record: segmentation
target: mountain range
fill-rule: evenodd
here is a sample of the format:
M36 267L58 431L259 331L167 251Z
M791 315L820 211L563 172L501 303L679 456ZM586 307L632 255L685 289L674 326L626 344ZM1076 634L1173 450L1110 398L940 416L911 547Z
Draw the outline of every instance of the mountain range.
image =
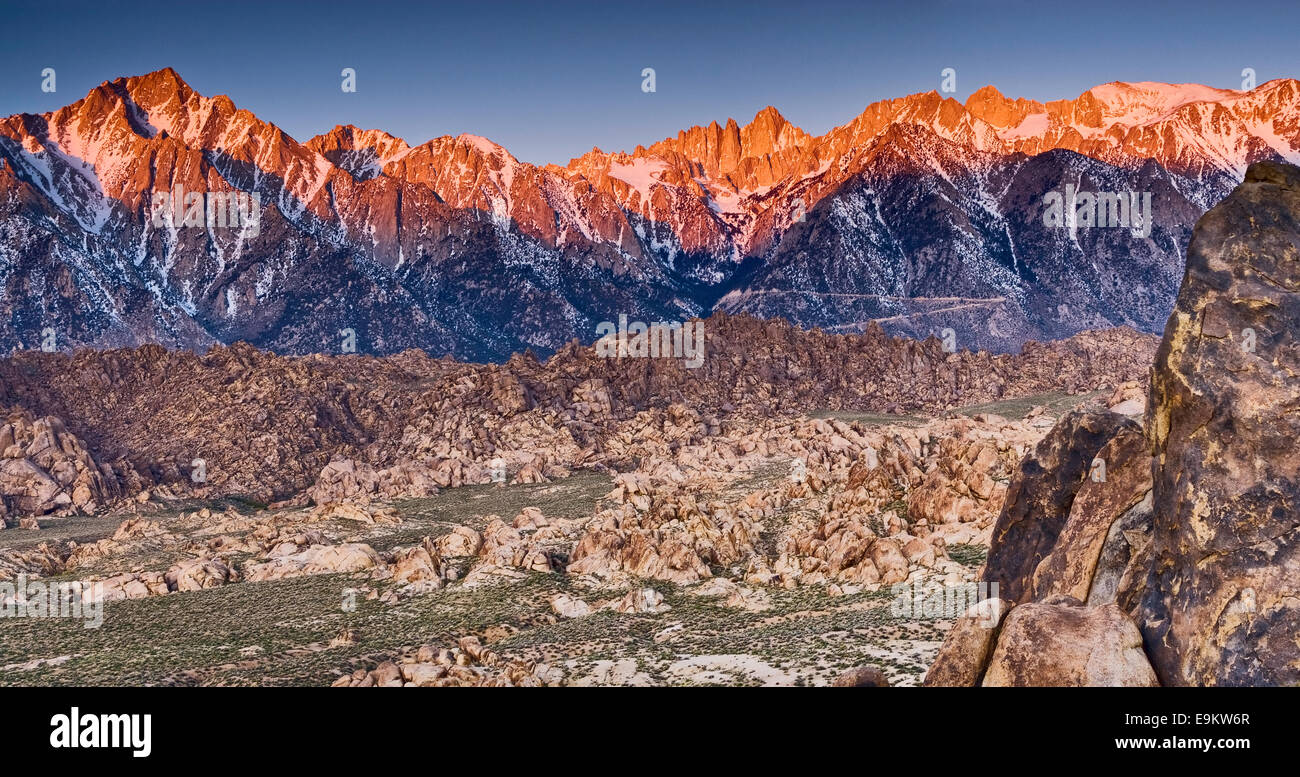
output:
M933 92L873 103L850 122L814 137L768 106L749 122L699 125L629 153L594 150L562 166L526 164L486 138L465 134L413 145L379 130L343 126L301 142L223 96L203 97L171 69L102 83L81 100L48 114L15 114L0 121L0 351L126 346L149 342L196 351L239 340L286 355L355 350L380 354L412 348L474 360L501 360L526 349L549 355L571 340L593 342L600 321L678 321L716 311L776 318L834 333L862 331L874 320L891 333L923 337L949 329L957 347L1012 352L1028 340L1059 339L1087 329L1126 325L1150 333L1163 328L1184 273L1184 252L1196 219L1241 181L1248 165L1261 159L1300 162L1300 81L1282 78L1245 91L1146 82L1106 84L1071 99L1041 103L982 88L963 103ZM1145 229L1047 225L1044 198L1069 191L1150 195L1151 213ZM255 212L227 209L229 194Z

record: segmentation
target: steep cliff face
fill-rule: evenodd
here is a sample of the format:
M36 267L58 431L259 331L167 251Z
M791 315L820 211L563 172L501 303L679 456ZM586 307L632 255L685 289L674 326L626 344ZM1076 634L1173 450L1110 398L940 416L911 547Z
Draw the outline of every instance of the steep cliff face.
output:
M240 340L288 353L357 351L386 353L414 347L466 357L499 357L531 347L548 352L607 317L602 307L624 312L698 310L698 305L677 305L677 284L653 264L594 243L579 256L547 247L472 205L452 206L427 181L374 174L373 167L394 156L419 161L423 152L379 133L339 130L306 146L222 98L202 98L169 70L105 84L78 103L46 116L13 116L0 126L0 278L4 290L0 337L8 349L132 345L149 342L191 349Z
M416 147L381 131L342 126L302 143L223 96L203 97L170 69L102 84L77 103L44 115L20 114L0 120L0 345L5 349L151 343L196 349L242 340L287 353L339 351L349 330L358 350L382 354L408 348L497 360L527 348L549 353L571 339L593 340L596 325L625 313L644 320L678 320L714 309L788 318L798 324L860 332L873 319L892 332L922 336L952 328L960 345L1012 351L1027 339L1050 339L1113 324L1157 331L1173 302L1190 224L1258 159L1300 160L1300 92L1295 81L1273 81L1247 92L1161 84L1110 84L1052 104L1008 99L988 87L962 104L932 92L875 103L850 122L817 137L804 132L769 106L749 121L697 126L629 154L594 150L562 166L524 164L492 141L472 135L436 138ZM1069 185L1079 192L1151 194L1150 225L1132 228L1054 228L1044 224L1044 197Z

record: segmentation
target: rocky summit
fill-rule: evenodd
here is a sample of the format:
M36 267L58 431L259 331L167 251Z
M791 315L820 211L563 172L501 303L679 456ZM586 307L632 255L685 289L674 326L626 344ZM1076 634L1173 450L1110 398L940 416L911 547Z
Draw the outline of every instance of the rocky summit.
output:
M732 119L697 125L628 152L595 149L562 165L525 163L490 139L466 133L410 143L380 130L345 125L299 140L224 95L203 95L168 68L104 82L58 110L0 117L0 352L124 347L150 343L197 350L243 341L281 354L346 353L392 354L414 348L464 359L501 361L527 349L547 356L574 339L593 342L598 325L619 318L678 321L719 311L787 320L836 332L863 332L872 322L917 339L952 329L960 346L1012 353L1023 345L1121 325L1156 334L1168 316L1181 277L1190 224L1240 182L1248 163L1264 160L1300 161L1300 81L1278 78L1241 91L1189 84L1111 83L1050 103L1006 97L988 86L963 103L934 91L880 101L821 135L806 133L769 105L746 123ZM1052 197L1070 218L1046 219Z
M1150 392L1142 425L1112 413L1079 412L1065 416L1020 464L995 525L982 580L999 584L996 603L967 613L949 634L925 680L931 685L1295 685L1300 683L1300 610L1293 591L1300 563L1296 542L1297 456L1297 330L1300 313L1300 167L1261 162L1250 167L1242 184L1198 221L1189 249L1186 274L1151 372Z

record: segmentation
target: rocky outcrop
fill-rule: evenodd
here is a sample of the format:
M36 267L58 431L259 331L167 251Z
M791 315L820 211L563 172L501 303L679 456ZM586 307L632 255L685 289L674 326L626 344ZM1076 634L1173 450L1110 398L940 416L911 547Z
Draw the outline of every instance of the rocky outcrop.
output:
M551 597L550 602L551 609L558 615L565 618L572 618L585 617L594 611L586 601L568 594L561 593Z
M431 495L441 488L492 482L543 483L582 468L634 469L625 443L647 424L657 425L665 454L685 442L721 434L727 418L773 419L819 409L919 412L1069 389L1093 390L1143 378L1155 341L1125 328L1089 333L1068 341L1027 345L1021 354L947 353L937 339L914 341L889 337L877 326L858 336L799 330L784 322L717 314L703 321L707 345L706 365L691 371L672 359L601 358L593 349L572 342L544 363L523 353L500 365L470 364L409 352L382 358L351 356L281 357L239 344L198 354L168 352L156 346L68 355L25 352L0 360L0 402L63 420L85 450L113 467L42 469L59 489L29 469L15 449L14 498L36 510L66 499L86 507L164 487L177 497L237 496L267 503L306 498L319 504ZM953 489L913 505L936 523L990 512L988 498L1000 485L968 472L981 450L945 450L944 481L954 481Z
M60 418L52 416L37 418L22 409L8 413L0 427L0 526L5 522L6 516L63 515L74 513L93 513L120 496L119 482L111 468L103 467L93 458L79 439L67 430Z
M570 574L588 574L606 578L626 575L690 584L712 576L710 564L727 566L739 562L751 552L758 531L751 514L722 505L701 504L694 495L679 487L652 489L645 480L623 476L611 496L620 504L595 516L573 550L567 570Z
M1300 601L1295 592L1300 576L1300 454L1300 418L1294 413L1300 398L1300 250L1300 167L1262 162L1251 167L1242 186L1199 221L1188 254L1187 274L1155 361L1147 426L1155 458L1150 578L1138 614L1156 670L1166 685L1300 685Z
M1138 430L1138 426L1119 415L1073 412L1061 420L1022 463L1008 490L1005 506L995 525L983 581L998 584L998 596L1015 603L1034 599L1033 576L1039 566L1053 551L1070 515L1077 494L1094 472L1098 454L1122 430Z
M378 469L365 463L359 463L351 459L344 459L331 462L322 469L314 485L306 495L318 506L350 500L391 500L397 497L421 497L435 495L439 490L434 474L434 468L405 462L388 468Z
M425 645L392 661L384 661L372 670L359 669L336 680L333 685L337 687L536 687L559 685L563 680L562 672L547 665L529 661L503 658L475 637L463 637L451 648Z
M358 501L351 501L318 503L309 514L312 521L350 521L365 525L396 525L402 522L400 515L391 506L371 503L368 496L362 496Z
M391 554L390 565L393 581L404 584L418 584L422 590L434 590L443 586L449 576L449 568L439 553L436 544L427 536L420 544L410 548L398 548Z
M1092 607L1030 603L1014 607L1007 616L982 681L982 686L1111 686L1142 687L1158 685L1156 677L1142 648L1142 636L1133 621L1115 605Z
M281 555L275 555L265 562L249 565L244 569L247 582L257 582L309 575L354 572L368 570L383 564L383 559L368 545L357 542L338 545L312 545L298 552Z
M980 685L999 636L1003 621L1014 603L991 597L977 603L955 622L923 682L924 686L941 687L971 687Z
M137 571L115 574L102 579L82 581L89 596L96 600L105 601L133 599L214 588L239 581L239 573L222 559L210 557L200 557L179 562L164 572L152 571Z
M672 608L664 602L664 596L652 588L642 588L630 591L623 597L616 601L608 603L605 607L615 612L627 614L644 613L662 613Z
M478 552L481 563L489 567L515 568L549 573L556 565L556 561L546 546L536 541L536 537L529 534L514 525L507 525L501 518L493 517L485 528L482 536L483 540Z
M197 558L177 563L165 573L164 578L170 591L192 591L218 587L237 580L239 574L219 558Z
M998 521L983 577L1000 585L999 595L1019 603L1007 618L984 672L984 684L1294 685L1300 682L1300 604L1294 592L1300 573L1300 546L1294 541L1300 521L1292 505L1300 498L1300 454L1294 444L1300 429L1293 410L1300 401L1300 342L1300 167L1270 163L1252 165L1243 184L1199 221L1189 250L1186 276L1153 367L1144 434L1117 414L1066 417L1023 462ZM931 677L969 680L987 645L964 628L953 630L930 671ZM1111 398L1113 404L1129 402L1123 385Z

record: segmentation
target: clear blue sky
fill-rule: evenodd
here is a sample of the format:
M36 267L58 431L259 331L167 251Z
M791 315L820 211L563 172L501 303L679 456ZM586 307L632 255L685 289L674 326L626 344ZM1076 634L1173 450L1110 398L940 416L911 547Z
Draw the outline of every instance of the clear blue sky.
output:
M302 141L341 123L383 129L416 144L440 135L470 132L496 140L526 162L563 162L592 148L632 150L695 124L735 117L743 123L768 103L813 134L845 122L875 100L939 88L941 69L956 68L958 99L990 82L1006 94L1045 100L1069 97L1111 80L1158 80L1240 88L1242 68L1254 67L1260 83L1274 77L1300 77L1300 2L933 2L659 2L607 2L451 3L343 2L66 3L0 0L0 115L50 110L75 101L100 82L171 66L204 95L223 94ZM343 67L357 69L358 91L348 95L339 89ZM47 66L57 70L57 94L42 93L40 73ZM641 92L641 69L655 68L657 92Z

